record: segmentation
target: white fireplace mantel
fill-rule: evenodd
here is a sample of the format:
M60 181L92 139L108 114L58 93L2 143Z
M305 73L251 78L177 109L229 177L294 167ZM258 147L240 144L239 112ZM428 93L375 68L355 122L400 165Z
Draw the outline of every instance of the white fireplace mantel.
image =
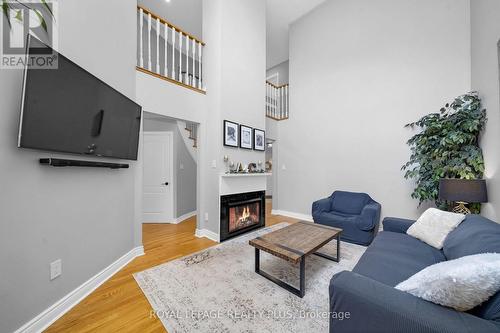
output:
M221 174L219 184L219 192L220 196L234 194L251 192L260 191L265 191L267 188L267 176L272 175L269 173L256 173L254 174Z

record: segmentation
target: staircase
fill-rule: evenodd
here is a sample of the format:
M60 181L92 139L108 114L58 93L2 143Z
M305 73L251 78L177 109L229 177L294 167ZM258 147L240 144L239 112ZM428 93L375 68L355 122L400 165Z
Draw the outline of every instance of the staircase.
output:
M189 135L188 138L193 141L193 148L197 148L197 124L189 122L186 122L185 130L188 131Z
M197 164L197 151L198 129L198 124L186 121L177 120L177 124L178 130L187 149L190 154L195 162Z

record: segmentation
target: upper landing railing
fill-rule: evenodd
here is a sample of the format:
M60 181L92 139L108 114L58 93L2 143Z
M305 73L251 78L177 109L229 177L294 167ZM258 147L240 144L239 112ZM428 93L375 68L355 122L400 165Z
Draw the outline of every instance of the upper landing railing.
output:
M204 44L202 41L165 20L144 7L137 6L138 16L138 39L137 70L202 93L206 91L204 84L202 62Z
M267 81L266 82L266 101L265 105L266 109L266 116L272 119L277 120L284 120L289 118L289 84L279 85L279 86Z

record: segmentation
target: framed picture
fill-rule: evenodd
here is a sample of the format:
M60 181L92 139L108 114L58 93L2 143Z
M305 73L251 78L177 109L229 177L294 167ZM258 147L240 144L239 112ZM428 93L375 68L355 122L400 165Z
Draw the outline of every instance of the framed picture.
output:
M253 140L252 135L253 129L250 127L242 125L240 125L240 147L246 149L252 149L253 147Z
M265 135L265 131L257 129L254 129L254 150L261 151L265 151L265 146L266 142Z
M230 121L224 120L224 134L223 136L224 142L223 142L225 146L234 147L238 148L239 138L239 125L236 123Z

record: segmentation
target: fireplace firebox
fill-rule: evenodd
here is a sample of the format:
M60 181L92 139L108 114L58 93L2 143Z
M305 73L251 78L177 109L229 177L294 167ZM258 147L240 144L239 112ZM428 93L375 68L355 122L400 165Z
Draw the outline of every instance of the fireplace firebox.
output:
M220 237L220 241L226 240L232 237L237 236L263 226L265 225L265 191L259 191L257 192L253 192L236 194L221 196Z

